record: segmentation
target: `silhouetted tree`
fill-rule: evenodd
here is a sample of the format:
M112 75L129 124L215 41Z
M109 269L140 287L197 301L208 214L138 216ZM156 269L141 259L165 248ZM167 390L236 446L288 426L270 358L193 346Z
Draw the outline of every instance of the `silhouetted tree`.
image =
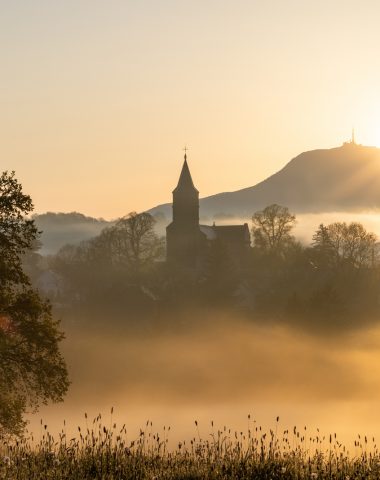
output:
M132 303L136 304L137 293L142 299L144 295L153 297L154 286L157 282L156 260L163 256L164 248L163 242L154 231L155 219L148 213L132 213L116 222L114 226L105 228L98 236L77 245L69 245L62 247L58 253L50 259L51 268L63 278L65 291L64 296L64 303L68 305L78 304L86 308L95 309L102 306L108 309L125 309L131 308Z
M322 272L327 273L335 268L337 264L337 255L335 251L334 246L330 237L328 225L320 224L312 238L312 243L308 250L308 254L311 266L316 270L319 275Z
M125 266L135 273L139 273L147 266L163 255L163 242L156 234L154 230L155 220L153 216L146 212L139 214L133 212L122 218L112 227L106 228L99 237L98 242L107 246L110 250L113 263Z
M366 231L362 224L355 222L348 223L344 222L336 222L327 226L321 225L313 237L313 248L324 265L328 264L336 267L341 266L349 266L357 268L374 266L377 261L377 251L376 234Z
M271 252L281 252L288 244L294 240L294 237L289 234L295 225L296 217L290 213L288 208L275 204L267 206L264 210L254 213L252 220L253 227L252 225L253 242L254 246L264 251Z
M27 408L37 408L39 404L54 401L60 401L68 388L68 382L66 366L58 347L63 335L58 329L58 323L52 317L50 305L41 299L37 291L32 289L29 279L22 269L22 259L26 252L31 249L38 235L34 222L25 218L33 209L31 198L22 192L22 187L16 179L14 173L4 172L0 177L0 433L12 433L19 432L24 424L22 417Z

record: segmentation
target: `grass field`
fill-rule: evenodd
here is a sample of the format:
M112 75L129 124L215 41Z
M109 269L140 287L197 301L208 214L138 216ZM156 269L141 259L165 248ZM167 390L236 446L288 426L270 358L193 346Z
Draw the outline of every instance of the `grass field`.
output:
M307 428L287 430L281 430L278 417L275 429L265 432L248 417L246 432L234 432L226 427L217 430L211 421L208 438L201 438L196 420L194 425L195 437L169 448L170 426L159 433L154 433L153 424L149 420L136 438L130 439L125 425L120 428L111 422L108 426L103 425L101 414L90 421L85 414L86 428L78 427L78 435L74 438L67 438L64 427L58 438L52 437L43 425L41 438L37 443L33 437L18 439L2 438L0 446L0 479L124 479L147 479L151 480L178 479L273 479L380 479L380 454L373 438L357 437L350 449L340 443L335 434L326 436L309 434Z

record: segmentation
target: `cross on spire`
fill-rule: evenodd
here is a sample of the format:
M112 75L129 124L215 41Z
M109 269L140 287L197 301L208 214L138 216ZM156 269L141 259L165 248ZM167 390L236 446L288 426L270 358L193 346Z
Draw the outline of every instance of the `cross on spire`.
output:
M185 160L187 160L187 154L188 148L185 144L185 148L184 146L183 151L185 152L184 157Z

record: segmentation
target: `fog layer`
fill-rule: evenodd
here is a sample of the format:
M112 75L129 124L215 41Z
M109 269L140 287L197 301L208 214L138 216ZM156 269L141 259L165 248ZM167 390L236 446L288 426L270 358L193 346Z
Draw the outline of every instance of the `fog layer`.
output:
M32 417L31 430L38 432L38 420L42 417L52 430L59 430L65 418L68 430L75 431L77 423L83 423L84 411L94 416L102 411L109 422L110 406L116 407L113 419L126 424L134 432L150 418L159 429L164 424L173 426L173 438L194 435L193 420L202 421L205 434L209 433L210 420L239 429L246 425L247 414L251 413L258 423L271 427L277 414L287 426L306 424L311 428L319 427L328 431L336 431L350 440L360 431L375 435L380 428L370 418L380 402L380 380L378 374L380 358L380 328L352 333L343 332L332 337L315 337L290 328L255 326L241 319L215 314L212 319L198 318L191 322L191 315L178 318L178 323L186 324L175 332L116 333L82 332L76 329L69 329L64 347L71 374L72 386L65 403L45 408L36 416Z

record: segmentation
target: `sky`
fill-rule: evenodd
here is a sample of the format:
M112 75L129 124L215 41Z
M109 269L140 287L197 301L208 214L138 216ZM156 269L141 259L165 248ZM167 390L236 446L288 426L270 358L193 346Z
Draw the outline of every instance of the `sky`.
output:
M201 196L252 186L283 167L290 159L306 150L334 147L349 139L354 126L358 143L380 146L380 30L378 26L380 3L376 0L248 0L11 0L0 0L0 170L15 170L26 192L31 194L37 213L78 211L88 215L110 219L135 211L141 211L171 200L171 193L177 182L183 158L183 148L187 144L190 169Z

